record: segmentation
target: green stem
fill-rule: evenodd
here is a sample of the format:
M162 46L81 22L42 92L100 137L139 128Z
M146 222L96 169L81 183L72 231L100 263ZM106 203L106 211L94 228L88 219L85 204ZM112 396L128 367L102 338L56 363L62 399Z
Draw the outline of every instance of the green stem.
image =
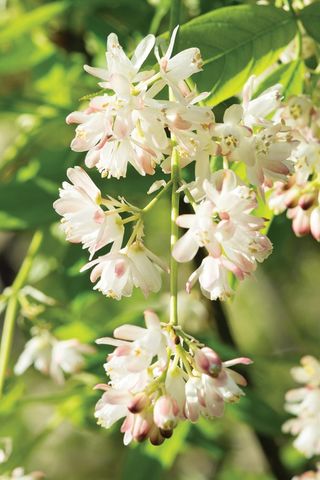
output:
M11 294L8 303L5 315L2 335L0 349L0 398L2 396L5 378L11 350L15 323L18 307L18 296L19 292L24 285L29 274L34 258L38 251L42 241L43 236L42 232L38 231L34 234L26 256L11 288Z
M164 194L169 188L171 186L172 182L172 180L170 180L154 198L140 211L143 213L145 213L152 209L153 207Z
M178 227L176 221L179 214L179 197L180 195L177 191L179 184L179 157L176 148L174 148L172 153L171 162L171 178L172 182L171 205L171 225L170 248L170 324L173 325L178 325L178 298L177 300L178 292L178 264L172 255L174 246L178 239Z

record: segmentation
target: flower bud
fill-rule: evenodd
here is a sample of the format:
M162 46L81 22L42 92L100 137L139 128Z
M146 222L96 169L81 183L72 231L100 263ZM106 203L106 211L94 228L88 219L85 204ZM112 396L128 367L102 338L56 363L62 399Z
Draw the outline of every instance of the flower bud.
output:
M127 406L128 410L132 413L134 414L139 413L149 404L149 399L147 395L143 392L136 394L132 400L131 400Z
M178 420L179 408L175 399L174 399L168 395L163 395L155 402L153 415L155 424L163 431L173 430L177 424Z
M154 424L149 433L149 439L152 445L157 446L161 445L164 441L165 439L162 435L159 429L156 425L155 425Z
M199 371L208 375L214 378L218 377L221 371L222 367L222 363L220 358L210 347L205 347L196 351L195 356L195 362L196 366Z
M319 242L320 240L320 208L319 206L315 208L314 208L311 214L310 219L310 226L311 232L314 238Z
M308 210L314 203L316 199L316 197L315 193L307 193L303 195L300 198L298 203L300 207L304 210Z
M295 214L292 225L294 233L299 237L302 236L307 235L310 231L310 220L308 214L303 210L299 207L297 207L298 209L295 213Z

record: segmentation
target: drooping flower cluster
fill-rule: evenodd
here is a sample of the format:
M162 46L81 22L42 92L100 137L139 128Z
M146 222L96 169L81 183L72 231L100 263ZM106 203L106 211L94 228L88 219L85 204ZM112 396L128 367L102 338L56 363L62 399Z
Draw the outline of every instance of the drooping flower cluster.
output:
M190 277L187 284L188 291L198 278L203 294L212 300L219 298L224 299L232 294L232 290L229 282L228 273L233 273L238 279L242 279L255 270L257 261L262 262L272 251L272 244L265 235L261 234L261 230L264 226L264 219L253 215L252 211L258 206L255 193L241 182L232 170L220 170L203 182L204 197L200 203L195 206L195 213L179 216L177 220L178 225L189 230L177 242L173 250L173 256L180 262L190 261L196 254L200 247L205 247L208 253L197 270Z
M219 417L223 414L224 404L237 401L244 394L238 385L246 385L245 379L239 374L228 368L237 364L251 364L248 358L240 358L222 362L219 356L210 348L202 345L179 328L166 324L161 324L156 314L151 311L145 311L146 328L125 324L114 331L114 338L101 338L96 343L117 347L108 357L104 367L110 379L109 384L101 384L95 387L104 390L103 396L97 403L95 415L99 424L108 429L119 419L124 418L121 430L124 434L124 443L127 444L134 440L139 442L148 439L156 446L172 435L174 429L180 421L187 420L196 422L201 415L210 418Z
M73 339L62 341L57 340L47 329L39 332L34 332L34 336L27 342L22 353L18 359L14 369L15 375L21 375L32 365L43 374L51 376L58 384L63 384L65 379L65 374L74 374L81 370L84 365L84 359L83 354L91 354L95 351L93 347L81 343L77 340Z
M293 444L296 448L308 458L320 454L320 438L319 434L320 430L320 363L313 356L306 356L301 359L301 367L295 367L290 371L295 381L305 386L288 391L286 395L286 410L298 418L288 420L283 426L283 430L297 436Z
M292 134L298 141L296 148L292 151L291 158L294 164L294 172L287 183L276 183L269 198L269 204L272 210L277 214L287 210L287 214L288 218L292 219L292 226L294 231L297 236L303 236L310 233L318 241L320 241L320 207L319 203L320 187L319 179L320 171L320 140L319 136L320 118L320 110L314 106L308 97L302 95L290 98L286 105L278 111L278 116L291 128Z

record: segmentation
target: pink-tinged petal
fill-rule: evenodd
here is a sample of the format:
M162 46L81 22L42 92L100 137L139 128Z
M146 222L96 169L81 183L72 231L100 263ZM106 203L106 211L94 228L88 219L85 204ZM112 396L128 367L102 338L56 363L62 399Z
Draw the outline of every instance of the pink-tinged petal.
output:
M79 111L75 111L71 113L66 117L66 123L69 124L80 124L88 120L88 114L84 112Z
M227 367L233 366L238 364L249 365L253 363L253 360L249 359L251 358L244 357L240 357L238 358L232 359L223 363L224 366Z

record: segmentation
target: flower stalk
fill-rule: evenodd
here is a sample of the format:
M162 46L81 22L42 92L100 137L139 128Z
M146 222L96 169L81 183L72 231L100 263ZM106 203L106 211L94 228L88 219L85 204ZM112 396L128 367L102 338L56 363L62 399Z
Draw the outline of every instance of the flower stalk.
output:
M12 344L14 329L18 306L18 296L19 292L26 282L27 279L30 272L33 261L38 251L42 242L43 234L41 231L36 231L31 241L27 254L17 275L12 286L11 293L8 303L5 315L2 335L0 349L0 398L2 396L5 378Z
M172 183L171 204L171 224L170 247L170 323L172 325L178 325L178 319L178 264L173 255L173 249L178 239L178 227L176 221L179 215L179 199L180 195L178 191L180 173L179 172L179 156L176 148L174 148L171 159L171 179Z

